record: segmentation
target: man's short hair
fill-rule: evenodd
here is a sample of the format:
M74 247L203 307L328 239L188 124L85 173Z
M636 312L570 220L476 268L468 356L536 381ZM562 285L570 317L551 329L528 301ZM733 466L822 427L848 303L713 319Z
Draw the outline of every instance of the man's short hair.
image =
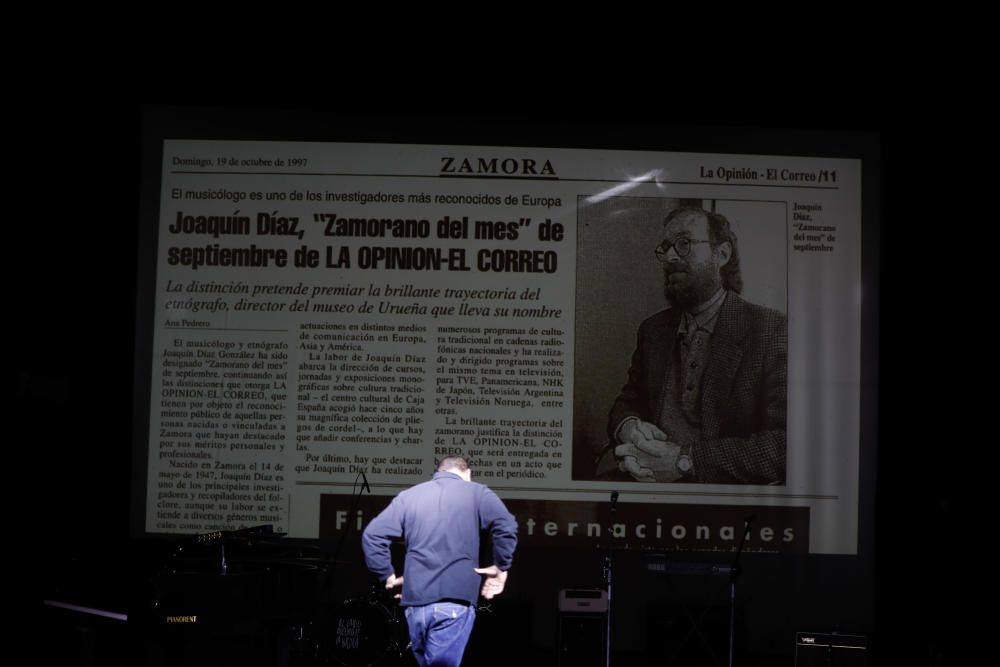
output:
M740 258L736 236L732 230L726 217L720 214L708 211L702 208L690 206L682 206L671 211L664 220L664 227L674 219L685 213L699 213L707 219L710 245L714 248L725 242L729 242L731 247L731 254L728 263L720 269L721 282L723 287L738 294L742 293L743 284L740 267Z
M456 455L446 456L440 460L437 470L440 472L445 472L451 470L467 471L469 467L468 463L464 457Z

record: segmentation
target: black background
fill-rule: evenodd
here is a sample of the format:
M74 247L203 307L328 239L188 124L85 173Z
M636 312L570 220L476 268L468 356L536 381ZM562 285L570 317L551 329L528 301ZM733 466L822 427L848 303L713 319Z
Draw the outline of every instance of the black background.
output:
M786 79L726 86L705 78L689 88L584 78L577 86L465 92L439 80L434 87L419 79L391 88L373 86L316 99L315 84L247 87L216 78L220 85L179 86L160 73L146 72L151 80L139 84L68 76L56 85L40 85L19 99L23 116L10 124L18 177L7 193L13 239L5 244L13 303L8 307L14 402L11 414L17 439L7 447L18 458L7 467L15 494L12 515L32 598L45 595L55 577L102 562L121 573L134 548L128 537L137 218L142 110L145 103L190 104L237 108L265 106L297 111L348 113L379 120L389 141L416 129L431 142L427 127L460 128L487 143L496 126L513 126L527 145L549 145L538 125L576 123L608 128L607 143L614 146L616 128L684 124L720 129L720 136L741 135L750 153L756 128L850 130L877 134L883 147L878 346L878 460L875 520L875 620L871 632L883 657L901 651L926 664L948 663L964 593L952 577L968 550L957 524L954 457L942 456L960 436L955 427L969 411L940 353L942 329L958 335L961 325L941 311L961 289L927 268L927 237L935 232L932 217L941 211L909 190L916 157L934 161L940 140L893 103L893 90L884 80L825 78L802 97ZM690 103L673 103L694 90ZM247 105L248 99L280 102Z

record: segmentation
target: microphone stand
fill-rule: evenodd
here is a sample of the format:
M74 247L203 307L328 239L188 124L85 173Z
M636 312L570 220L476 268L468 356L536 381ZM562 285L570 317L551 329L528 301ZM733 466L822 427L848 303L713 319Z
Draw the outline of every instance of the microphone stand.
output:
M340 555L347 536L350 532L356 517L357 510L362 493L367 490L370 495L371 491L366 475L362 469L355 478L355 489L359 478L363 479L361 487L353 498L352 506L349 512L344 532L342 533L337 545L327 578L327 583L326 588L328 592L332 591L334 579L333 573L340 561Z
M345 528L338 541L333 558L329 562L329 566L323 574L317 589L319 608L318 612L312 620L306 620L307 625L323 624L336 618L336 605L334 595L336 588L336 570L340 561L340 555L347 536L352 530L361 496L365 490L372 492L363 469L356 475L352 491L353 497ZM318 663L332 657L334 648L328 645L331 640L324 634L315 631L316 635L311 638L311 647L312 659ZM302 630L293 627L293 641L302 641ZM357 488L360 479L361 487Z
M751 523L756 518L754 514L744 518L745 523L744 528L733 563L730 569L730 603L728 667L733 667L734 657L734 636L735 620L736 586L737 580L741 572L739 566L739 559L743 549L747 537L750 532Z
M607 603L605 637L605 667L611 667L612 621L612 581L613 559L614 520L619 492L616 490L611 492L610 507L610 514L608 536L608 549L605 558L604 570L607 594Z

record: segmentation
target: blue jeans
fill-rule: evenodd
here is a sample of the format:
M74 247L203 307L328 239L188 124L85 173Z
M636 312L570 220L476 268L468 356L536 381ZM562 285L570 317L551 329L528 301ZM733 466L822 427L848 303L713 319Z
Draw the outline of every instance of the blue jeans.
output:
M475 620L475 606L450 602L438 602L426 605L406 607L405 612L413 652L419 667L455 667L459 666Z

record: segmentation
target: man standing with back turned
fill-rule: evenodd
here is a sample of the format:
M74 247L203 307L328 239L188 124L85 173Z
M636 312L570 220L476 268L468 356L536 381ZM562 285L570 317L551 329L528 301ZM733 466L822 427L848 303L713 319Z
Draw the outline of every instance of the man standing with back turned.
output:
M362 543L368 568L389 590L402 585L401 603L405 611L413 652L420 666L459 666L475 620L475 604L480 593L489 600L503 591L517 541L517 522L500 499L486 486L471 481L471 471L466 460L458 455L443 458L432 480L403 491L364 530ZM391 562L390 541L404 536L406 545L404 576L396 576ZM494 556L493 564L484 568L478 567L480 533L483 529L491 531Z

